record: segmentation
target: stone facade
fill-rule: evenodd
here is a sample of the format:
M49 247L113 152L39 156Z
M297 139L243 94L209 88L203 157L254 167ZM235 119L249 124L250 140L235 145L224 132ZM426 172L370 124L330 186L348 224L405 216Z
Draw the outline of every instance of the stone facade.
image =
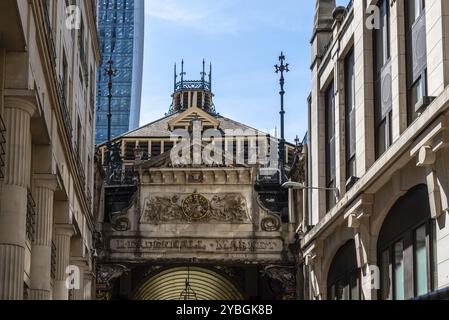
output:
M100 58L96 27L96 1L76 1L76 7L67 7L70 1L37 1L5 0L0 3L0 112L2 127L2 151L0 193L0 299L69 299L69 292L65 282L67 265L77 265L84 280L78 290L71 290L71 298L89 299L94 288L91 279L93 274L92 245L93 222L92 217L94 145L94 122L96 67Z
M406 299L427 295L449 288L449 230L447 223L449 204L449 151L448 147L449 69L449 2L442 0L426 1L417 20L425 19L424 37L426 69L425 92L414 108L420 106L416 117L411 120L407 106L412 98L408 80L410 63L414 62L416 52L421 53L423 49L415 47L414 30L408 31L407 24L411 16L407 1L385 0L389 18L388 54L391 71L389 82L382 78L381 83L389 86L391 99L389 132L390 140L385 152L378 152L378 144L376 103L380 97L376 95L375 52L375 31L368 27L375 11L370 5L382 6L382 2L355 0L346 8L335 8L335 0L316 0L317 10L312 41L312 89L309 108L309 186L321 188L309 191L306 230L301 243L303 266L305 270L305 297L310 299ZM354 57L355 134L351 138L346 124L347 88L345 61L351 51ZM425 219L420 221L427 226L425 234L427 245L421 248L418 242L419 225L408 225L415 215L414 208L406 206L423 194L427 195L418 202L425 206ZM326 148L326 135L330 127L327 118L325 92L333 82L335 143L330 151ZM335 155L335 184L339 196L335 205L326 206L326 192L329 167L327 151ZM355 170L352 184L348 182L347 151L349 139L355 139ZM354 266L342 265L339 261L348 242L349 254L355 258ZM354 282L337 279L336 266L354 274ZM396 219L407 211L410 218ZM392 238L390 245L386 238ZM413 239L408 244L410 234Z
M98 299L179 299L184 295L190 295L196 299L292 298L296 296L295 260L289 245L295 242L292 222L297 219L287 216L287 191L282 189L274 166L274 176L263 174L261 156L273 153L279 152L269 142L276 138L217 114L212 108L212 93L208 82L204 80L195 82L181 80L175 89L171 114L117 138L111 144L99 145L99 172L105 171L104 180L98 175L99 192L97 227L101 234L97 247L99 267L97 293ZM181 130L193 139L183 149L176 130ZM297 147L287 143L286 158L291 154L288 169L293 166L293 154ZM213 151L220 161L208 163L212 143L219 147ZM177 162L180 151L188 151L190 162ZM217 133L233 132L227 136L207 136L207 130Z

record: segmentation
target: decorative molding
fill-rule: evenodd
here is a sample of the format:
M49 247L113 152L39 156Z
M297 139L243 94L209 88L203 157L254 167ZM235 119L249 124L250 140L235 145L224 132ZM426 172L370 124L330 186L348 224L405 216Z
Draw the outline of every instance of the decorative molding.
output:
M281 221L280 217L273 214L269 214L267 217L263 218L261 222L261 226L262 230L268 232L272 232L279 231L279 230L281 226Z
M232 222L243 223L248 222L247 204L245 199L241 194L207 195L195 193L183 196L176 195L166 196L154 196L146 199L140 223L144 224L149 223L157 224L167 222L217 222Z
M281 284L285 294L289 297L293 299L296 294L296 268L293 266L268 265L261 271L263 276L267 277L272 280L276 281ZM292 298L292 294L294 295Z
M345 221L347 221L347 225L349 228L358 229L360 226L361 220L370 217L372 213L372 206L374 202L374 196L371 194L362 194L352 203L345 213L344 216Z
M124 274L129 272L131 270L126 267L126 266L118 264L101 264L97 265L97 270L96 275L97 283L104 284L108 286L110 286L112 280L113 280L120 277Z
M321 239L320 241L316 240L318 241L313 242L309 247L305 249L303 254L304 258L305 265L308 266L313 267L319 258L321 258L323 249L323 245Z

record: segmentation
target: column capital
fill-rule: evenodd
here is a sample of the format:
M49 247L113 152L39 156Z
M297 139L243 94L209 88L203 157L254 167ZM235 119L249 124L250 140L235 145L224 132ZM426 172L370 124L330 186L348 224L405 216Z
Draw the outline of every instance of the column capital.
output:
M65 235L70 237L74 235L76 232L75 226L71 224L55 224L55 234L58 235Z
M35 187L48 189L52 191L56 191L58 187L58 183L57 176L53 174L33 174L33 181L35 185Z
M5 108L10 109L20 109L26 112L32 117L37 110L36 103L36 99L34 91L26 90L5 90L4 104Z

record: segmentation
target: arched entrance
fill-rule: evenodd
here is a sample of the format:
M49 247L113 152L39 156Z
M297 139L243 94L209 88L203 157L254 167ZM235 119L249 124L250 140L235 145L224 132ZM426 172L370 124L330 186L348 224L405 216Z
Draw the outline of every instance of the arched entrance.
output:
M134 300L243 300L243 296L231 281L222 275L214 271L205 268L195 267L178 267L165 270L151 277L139 287L134 296Z
M379 236L377 245L379 266L381 273L381 285L380 300L399 300L408 299L425 294L433 290L435 273L434 252L434 231L433 233L427 185L418 185L410 190L396 202L389 212L382 226Z
M356 249L354 240L350 240L338 250L333 259L329 271L327 280L328 300L360 300L360 281L359 270L357 266Z

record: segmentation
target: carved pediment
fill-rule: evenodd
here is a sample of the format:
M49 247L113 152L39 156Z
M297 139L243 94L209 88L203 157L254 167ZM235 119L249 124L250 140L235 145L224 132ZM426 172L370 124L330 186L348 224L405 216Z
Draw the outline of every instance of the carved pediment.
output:
M193 120L201 121L203 126L209 127L213 127L214 129L218 129L220 123L219 120L214 117L203 110L197 107L189 108L178 116L168 122L169 130L172 131L176 128L183 128L187 129L189 127Z

